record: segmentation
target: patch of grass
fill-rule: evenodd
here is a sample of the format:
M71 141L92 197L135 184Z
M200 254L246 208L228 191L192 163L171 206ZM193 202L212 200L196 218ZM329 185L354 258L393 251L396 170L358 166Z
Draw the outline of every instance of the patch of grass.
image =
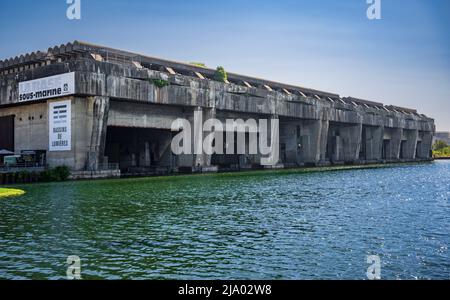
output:
M447 147L440 150L433 150L433 157L438 158L450 158L450 147Z
M450 158L450 146L445 143L444 141L438 140L433 145L433 157L438 158Z
M190 62L189 64L199 67L205 68L207 67L206 64L198 62Z
M20 196L25 194L25 191L18 189L0 188L0 198L13 197Z

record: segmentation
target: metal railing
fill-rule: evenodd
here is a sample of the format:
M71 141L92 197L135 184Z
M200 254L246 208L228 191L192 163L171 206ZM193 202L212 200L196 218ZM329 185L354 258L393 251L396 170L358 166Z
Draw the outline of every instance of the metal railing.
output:
M48 166L36 163L16 163L18 164L9 165L9 164L3 165L5 164L0 164L0 173L19 172L24 171L28 171L30 172L42 170L46 168Z
M120 168L118 163L99 163L97 166L89 168L87 168L87 171L104 171L119 170Z

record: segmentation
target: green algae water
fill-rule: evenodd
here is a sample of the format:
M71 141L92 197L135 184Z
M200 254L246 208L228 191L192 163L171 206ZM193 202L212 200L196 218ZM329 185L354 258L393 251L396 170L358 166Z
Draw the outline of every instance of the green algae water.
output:
M239 174L227 174L57 183L17 186L26 191L26 195L0 200L0 279L66 279L67 256L75 255L81 258L81 275L83 279L366 279L367 255L378 255L381 260L381 278L386 279L450 279L450 161L440 161L434 163L332 172L259 172Z

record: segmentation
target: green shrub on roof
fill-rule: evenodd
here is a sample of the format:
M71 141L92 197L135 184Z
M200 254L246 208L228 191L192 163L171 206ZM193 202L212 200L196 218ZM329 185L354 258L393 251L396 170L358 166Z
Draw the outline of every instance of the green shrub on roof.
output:
M218 66L216 69L215 75L214 76L214 80L225 83L227 82L227 73L223 67L222 66Z

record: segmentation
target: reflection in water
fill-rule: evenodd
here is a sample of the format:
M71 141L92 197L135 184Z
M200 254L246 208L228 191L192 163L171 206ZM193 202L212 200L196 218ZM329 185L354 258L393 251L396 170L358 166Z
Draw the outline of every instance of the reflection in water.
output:
M343 279L364 279L367 268L366 255L378 254L382 261L382 277L386 279L450 278L450 263L448 247L450 240L450 162L437 162L432 164L402 166L402 167L317 173L280 172L217 175L75 182L23 186L27 195L0 203L0 278L65 279L67 255L76 255L81 258L82 278L87 279L101 278L114 279L310 279L318 278Z

